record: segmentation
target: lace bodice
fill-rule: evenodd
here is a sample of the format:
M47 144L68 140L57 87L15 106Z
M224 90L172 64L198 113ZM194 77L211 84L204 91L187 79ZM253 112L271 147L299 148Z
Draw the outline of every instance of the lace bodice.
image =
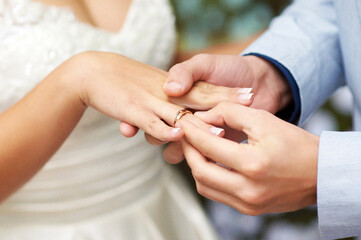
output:
M117 33L111 33L78 21L70 9L48 6L28 0L0 0L0 113L21 98L58 65L75 54L90 50L115 52L160 68L166 68L170 63L174 50L175 36L174 19L169 3L165 0L133 0L121 30ZM161 169L162 163L159 153L159 148L147 145L141 135L131 139L122 138L118 130L118 122L104 117L90 108L64 145L36 176L0 207L0 212L4 215L18 211L44 213L78 209L104 202L123 193L130 197L129 191L140 189L143 195L145 189L149 189ZM23 213L22 219L26 219ZM140 178L141 173L144 177Z
M169 64L174 50L175 33L174 26L174 19L169 5L166 0L133 0L121 30L117 33L111 33L94 27L88 24L79 22L70 9L44 5L30 0L0 0L0 87L0 112L7 108L20 98L57 66L70 57L80 52L91 50L116 52L136 60L162 68L166 68Z

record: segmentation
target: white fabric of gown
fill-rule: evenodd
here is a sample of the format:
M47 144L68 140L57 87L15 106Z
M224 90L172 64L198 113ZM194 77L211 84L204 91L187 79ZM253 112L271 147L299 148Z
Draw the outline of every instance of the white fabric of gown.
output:
M60 149L36 176L31 179L27 184L0 205L0 239L13 240L108 240L122 239L141 240L183 239L187 240L200 239L212 240L216 237L204 213L182 180L162 158L161 149L146 143L142 134L128 140L119 134L119 122L102 116L94 110L88 109L75 130ZM70 9L44 5L30 0L0 0L0 113L21 98L58 65L70 57L83 51L92 50L115 52L160 68L166 68L170 63L174 50L175 38L174 17L168 2L164 0L133 0L121 30L117 33L111 33L78 21Z

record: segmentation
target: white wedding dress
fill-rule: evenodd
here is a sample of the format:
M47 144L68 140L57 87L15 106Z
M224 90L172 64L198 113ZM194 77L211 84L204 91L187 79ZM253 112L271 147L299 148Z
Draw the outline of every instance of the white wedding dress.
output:
M139 240L183 239L187 240L200 239L208 240L217 239L205 215L191 193L178 175L163 161L160 147L152 146L146 143L141 133L130 139L123 138L119 132L119 122L105 117L89 108L83 118L69 138L43 169L24 186L0 205L0 239L11 240L116 240L120 239ZM175 40L174 17L168 2L164 0L133 0L122 28L118 33L111 33L77 21L71 9L47 6L28 0L0 0L0 113L21 98L58 65L75 54L88 50L111 51L165 69L170 63L173 53Z

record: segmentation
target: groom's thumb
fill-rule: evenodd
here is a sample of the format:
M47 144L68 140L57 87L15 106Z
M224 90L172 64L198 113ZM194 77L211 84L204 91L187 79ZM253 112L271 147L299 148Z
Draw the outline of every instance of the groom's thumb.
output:
M207 81L210 75L212 74L216 60L214 56L206 54L198 54L190 59L181 63L175 65L169 70L169 74L164 87L164 92L169 96L174 97L178 97L183 95L189 91L192 87L194 82L201 80Z
M193 78L192 69L189 69L186 64L182 63L181 63L174 66L169 70L169 74L163 87L164 92L169 96L174 97L178 97L183 95L187 93L191 88L195 80Z

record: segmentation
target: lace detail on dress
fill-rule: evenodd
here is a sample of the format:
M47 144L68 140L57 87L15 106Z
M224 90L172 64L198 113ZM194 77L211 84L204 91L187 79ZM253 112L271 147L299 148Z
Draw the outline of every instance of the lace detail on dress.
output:
M78 21L70 9L44 5L30 0L0 0L0 80L0 112L3 111L24 95L57 66L70 57L78 53L91 50L115 52L136 60L161 68L167 68L171 60L174 50L175 36L174 19L169 5L166 0L133 0L122 28L118 33L111 33Z

